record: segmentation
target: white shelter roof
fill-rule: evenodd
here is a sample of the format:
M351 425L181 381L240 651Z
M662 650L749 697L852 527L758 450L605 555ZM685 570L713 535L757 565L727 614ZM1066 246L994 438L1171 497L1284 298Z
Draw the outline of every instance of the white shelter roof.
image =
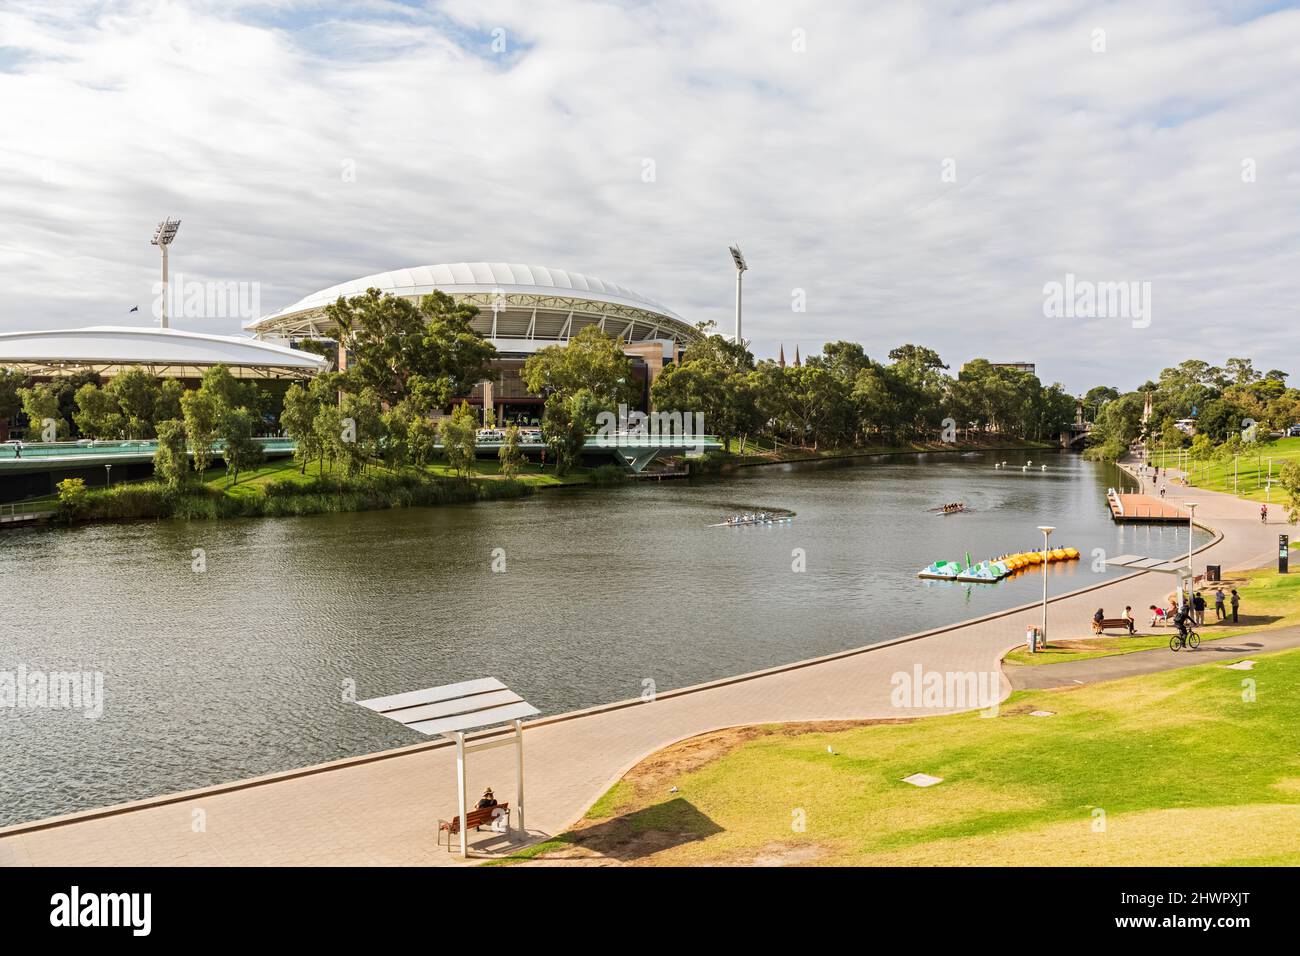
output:
M66 330L37 330L0 334L0 366L18 367L37 372L57 371L62 368L91 368L103 371L112 371L123 367L144 366L157 370L199 369L221 364L237 369L268 369L314 375L328 368L328 360L316 354L248 337L211 334L167 328L123 326L99 326Z
M438 735L479 729L539 714L539 710L495 678L483 678L474 680L360 701L358 705L374 711L425 735Z

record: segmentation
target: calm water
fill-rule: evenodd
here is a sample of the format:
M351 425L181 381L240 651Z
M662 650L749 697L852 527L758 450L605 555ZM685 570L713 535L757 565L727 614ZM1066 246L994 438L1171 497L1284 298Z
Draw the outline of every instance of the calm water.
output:
M874 462L753 469L741 476L707 483L648 483L610 490L548 492L525 502L212 524L170 522L55 530L12 530L0 534L0 575L9 596L0 622L0 669L102 671L106 710L100 720L51 709L0 710L0 824L270 772L415 742L418 736L342 700L349 680L362 698L488 675L497 676L548 713L639 695L645 677L663 690L878 641L1034 600L1042 587L1037 574L982 586L919 581L914 572L937 558L982 557L1040 546L1037 524L1056 524L1055 543L1164 557L1186 551L1186 528L1114 527L1104 507L1104 491L1115 473L1071 455L1048 454L1049 472L1021 474L1021 456L1000 453L1013 467L994 471L994 455L920 456ZM790 527L707 528L731 511L787 507L799 515ZM1057 593L1101 580L1085 561L1052 567L1049 587ZM924 509L960 498L974 509L943 518ZM504 549L506 573L492 573L493 549ZM806 552L806 573L791 572L795 548ZM207 572L192 571L196 547L205 551Z

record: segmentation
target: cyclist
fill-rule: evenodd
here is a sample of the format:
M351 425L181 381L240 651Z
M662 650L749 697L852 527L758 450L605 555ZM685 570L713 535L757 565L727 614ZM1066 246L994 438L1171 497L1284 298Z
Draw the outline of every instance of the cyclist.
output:
M1187 602L1183 602L1174 616L1173 621L1178 630L1180 642L1185 647L1190 628L1189 621L1191 614L1190 606Z

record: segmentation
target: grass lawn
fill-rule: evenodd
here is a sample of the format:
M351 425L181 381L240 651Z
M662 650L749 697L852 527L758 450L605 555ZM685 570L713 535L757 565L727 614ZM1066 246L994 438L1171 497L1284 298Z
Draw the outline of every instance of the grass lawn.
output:
M267 462L255 470L241 473L238 484L227 486L224 467L219 466L205 471L204 480L208 486L234 496L251 496L259 493L261 486L270 481L285 480L305 484L318 476L317 465L308 465L305 475L299 473L299 466L291 457ZM548 487L589 484L592 469L574 468L564 477L556 476L553 464L544 472L539 471L536 463L527 463L516 479L537 487ZM477 479L496 480L501 478L499 460L485 459L476 463L473 477ZM435 463L424 469L428 475L441 478L457 477L451 467L444 463ZM342 467L331 468L327 463L325 473L342 475ZM383 466L376 464L371 467L377 473L383 473Z
M1273 567L1232 574L1222 584L1227 596L1235 586L1241 595L1240 625L1216 624L1213 609L1213 588L1199 590L1207 599L1206 624L1195 628L1204 642L1236 637L1278 627L1300 624L1300 572L1280 576ZM1045 650L1032 654L1022 647L1012 651L1004 657L1005 662L1036 666L1110 656L1168 646L1169 638L1176 632L1173 627L1146 628L1150 619L1145 610L1140 613L1135 609L1141 633L1135 636L1107 636L1054 642Z
M1275 482L1283 463L1300 461L1300 438L1279 439L1256 454L1242 455L1236 461L1236 494L1241 497L1262 501L1267 499L1266 485L1269 473L1269 459L1273 459L1272 474L1275 480L1270 502L1279 506L1284 504L1285 494ZM1194 486L1230 494L1234 494L1234 459L1230 457L1225 460L1190 463L1189 481ZM1153 447L1150 463L1157 466L1179 467L1178 453ZM1186 453L1182 461L1186 465Z
M575 829L505 861L675 865L779 863L834 865L1195 865L1300 864L1300 694L1300 649L1259 656L1253 672L1230 671L1218 663L1065 690L1017 692L993 718L971 714L844 727L815 725L750 727L692 738L649 757L604 795ZM943 782L922 790L901 781L917 771L941 777ZM1040 708L1055 715L1031 717Z

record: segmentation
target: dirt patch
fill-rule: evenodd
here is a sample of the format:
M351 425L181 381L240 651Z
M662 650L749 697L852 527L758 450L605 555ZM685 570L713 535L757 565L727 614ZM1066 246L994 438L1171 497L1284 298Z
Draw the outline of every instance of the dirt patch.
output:
M874 725L911 723L915 719L879 719L859 721L812 721L738 727L704 734L681 741L651 755L631 769L622 780L634 786L638 803L647 798L665 793L679 777L695 771L725 756L739 747L754 740L773 735L791 737L817 733L835 733Z
M787 844L773 843L765 846L748 861L748 865L767 867L808 865L813 863L825 855L825 850L814 844Z
M720 759L746 743L769 736L793 737L816 733L835 733L873 725L913 723L914 719L885 719L857 721L815 721L738 727L699 735L674 744L647 757L624 776L622 783L632 786L631 802L609 817L586 818L565 835L566 843L523 865L599 866L658 865L661 852L704 839L720 830L681 797L663 801L679 778ZM826 851L812 844L771 844L737 862L763 866L801 865L818 859Z

